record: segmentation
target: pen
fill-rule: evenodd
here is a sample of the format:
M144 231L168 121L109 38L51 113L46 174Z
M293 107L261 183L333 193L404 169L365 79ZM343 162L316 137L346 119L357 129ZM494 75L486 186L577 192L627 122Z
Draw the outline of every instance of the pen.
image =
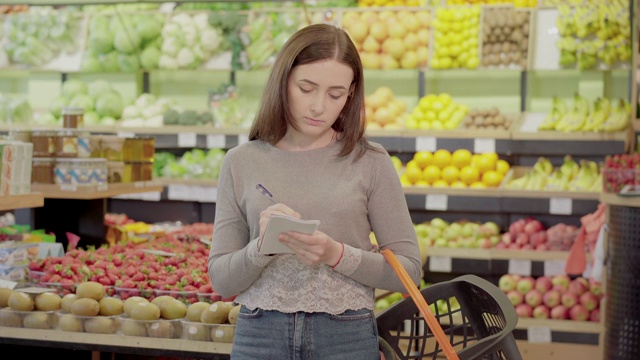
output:
M277 203L274 199L272 194L262 185L257 183L256 188L258 190L266 197L272 202L275 204Z

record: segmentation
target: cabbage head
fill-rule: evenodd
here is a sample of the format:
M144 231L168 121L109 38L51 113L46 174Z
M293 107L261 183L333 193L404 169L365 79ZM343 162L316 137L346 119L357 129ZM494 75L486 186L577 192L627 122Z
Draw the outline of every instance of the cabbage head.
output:
M71 100L69 104L69 106L74 107L83 108L85 112L91 111L94 110L95 106L95 102L93 98L87 94L76 94Z
M123 104L121 96L114 92L110 92L102 95L97 99L95 109L99 116L104 117L110 116L111 117L118 118L121 116L123 109Z
M88 93L92 98L96 99L102 95L103 94L108 93L113 91L113 89L111 85L108 81L104 80L94 80L88 84Z
M67 98L70 99L79 94L88 94L88 88L86 83L78 79L67 79L62 85L62 95Z

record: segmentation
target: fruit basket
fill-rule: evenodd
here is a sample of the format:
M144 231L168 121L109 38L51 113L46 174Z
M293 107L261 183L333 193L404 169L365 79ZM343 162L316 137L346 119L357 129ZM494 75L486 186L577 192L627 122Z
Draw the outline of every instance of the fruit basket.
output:
M197 302L199 297L197 291L181 291L165 290L155 289L154 292L155 297L164 296L170 296L188 305Z
M512 333L518 320L516 312L506 296L494 285L474 275L465 275L446 282L438 283L421 290L420 293L429 305L444 301L446 306L430 306L431 311L445 336L450 342L453 349L460 359L522 359ZM380 336L396 354L401 359L434 359L443 357L443 350L436 341L437 337L427 324L428 320L421 315L413 298L409 297L395 304L376 316ZM417 351L422 354L419 358L413 353Z

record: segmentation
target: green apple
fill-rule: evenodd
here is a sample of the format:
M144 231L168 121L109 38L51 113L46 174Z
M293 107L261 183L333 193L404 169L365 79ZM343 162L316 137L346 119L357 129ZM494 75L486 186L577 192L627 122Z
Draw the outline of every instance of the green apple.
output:
M448 242L447 239L440 237L441 238L437 238L434 242L434 247L447 247Z
M433 218L430 222L431 227L437 228L441 230L443 230L449 226L449 223L446 221L440 218Z
M414 228L418 237L427 237L429 234L429 230L430 226L424 223L422 223L414 225Z

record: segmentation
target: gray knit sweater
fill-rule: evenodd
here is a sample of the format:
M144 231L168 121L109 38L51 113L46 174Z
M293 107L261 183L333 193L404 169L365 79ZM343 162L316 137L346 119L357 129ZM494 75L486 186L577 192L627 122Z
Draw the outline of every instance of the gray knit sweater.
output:
M218 184L213 240L209 258L209 275L214 289L223 296L238 295L236 301L252 309L257 308L287 312L324 312L337 314L349 309L374 308L374 288L407 292L393 270L382 255L372 250L369 234L373 230L381 249L390 248L417 285L421 276L421 262L416 236L399 179L388 153L379 144L371 143L381 151L368 150L362 158L355 160L355 151L347 157L337 157L342 144L338 141L324 148L305 151L284 151L262 141L252 141L229 150L223 161ZM345 245L344 257L334 269L327 265L307 266L293 255L264 256L257 252L260 212L272 204L255 188L258 183L262 184L273 194L275 201L285 204L302 215L302 219L320 219L319 230Z

